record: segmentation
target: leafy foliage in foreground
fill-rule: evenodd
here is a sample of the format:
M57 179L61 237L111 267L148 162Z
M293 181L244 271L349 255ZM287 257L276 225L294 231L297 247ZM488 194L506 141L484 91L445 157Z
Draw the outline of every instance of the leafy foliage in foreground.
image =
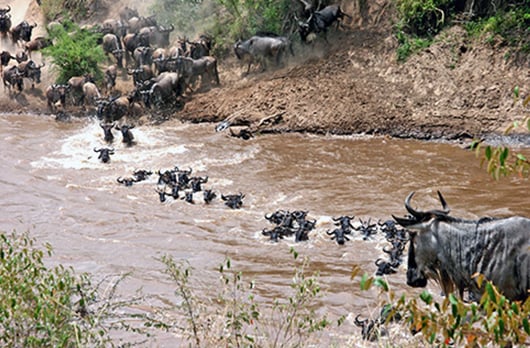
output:
M64 22L63 25L53 26L49 32L50 38L54 41L54 45L43 49L43 54L52 58L55 67L58 71L57 83L65 83L71 76L81 76L86 73L90 73L98 80L102 78L102 73L98 66L105 58L102 47L97 43L101 34L92 32L86 29L82 29L74 23L70 22Z
M14 234L9 235L5 234L0 234L0 345L7 347L52 347L103 346L109 341L105 331L98 327L97 320L88 313L88 303L91 299L92 293L87 275L75 276L73 270L58 266L51 268L44 266L43 259L45 252L34 246L34 241L25 234L19 236ZM51 247L46 245L46 254L51 255Z
M485 281L482 276L478 276L476 280L479 286L484 285L485 292L478 303L471 303L465 302L451 294L438 301L427 291L422 292L418 297L407 298L404 294L398 297L390 288L388 284L384 279L379 277L373 278L364 274L361 280L361 290L369 290L376 286L382 296L386 297L382 304L392 309L383 325L387 324L394 319L399 317L401 322L414 334L421 334L425 343L431 346L444 347L454 346L461 347L474 347L485 346L494 342L497 346L506 347L516 345L528 345L530 341L530 301L511 301L498 292L493 284ZM352 277L356 276L360 272L359 268L353 268Z

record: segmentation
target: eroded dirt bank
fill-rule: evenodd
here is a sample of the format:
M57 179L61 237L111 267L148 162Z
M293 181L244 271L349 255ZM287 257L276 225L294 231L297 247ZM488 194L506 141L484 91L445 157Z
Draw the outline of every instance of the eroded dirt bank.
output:
M517 85L524 97L530 90L530 64L515 65L507 58L509 49L498 44L482 45L468 41L463 28L455 26L442 33L431 47L412 57L405 63L396 63L395 53L397 43L391 31L392 15L391 6L384 0L378 0L363 22L349 4L344 4L345 10L353 15L353 19L346 22L347 27L339 31L330 31L330 45L321 41L313 46L305 46L295 43L295 57L290 57L286 67L272 71L260 72L253 70L248 76L242 76L243 69L232 55L219 61L221 85L193 95L183 110L170 114L174 117L193 122L230 120L236 123L250 123L255 125L262 119L273 116L281 116L281 122L260 127L262 131L281 132L291 131L344 134L359 133L387 134L393 136L426 139L440 138L451 139L501 131L514 120L522 117L530 111L519 102L514 103L513 90ZM46 109L44 95L36 91L31 91L18 100L9 100L6 92L2 93L4 109L42 112ZM102 11L90 17L89 21L100 21L117 15L120 5L135 5L125 0L111 6L117 11ZM34 20L39 20L38 7L32 0L27 11ZM43 91L54 79L50 75L40 86Z
M182 117L189 120L207 120L218 121L228 118L255 119L282 114L283 122L275 126L276 130L334 133L373 133L425 139L466 137L491 132L501 131L513 120L519 118L526 112L520 102L514 104L512 91L515 85L527 94L530 88L530 70L512 65L504 59L505 49L475 46L465 41L463 28L453 27L428 49L403 64L398 64L395 59L396 42L389 32L379 32L369 29L360 29L335 34L335 41L322 58L311 59L294 66L270 73L252 74L244 78L237 76L232 80L224 79L221 87L196 96L186 106Z

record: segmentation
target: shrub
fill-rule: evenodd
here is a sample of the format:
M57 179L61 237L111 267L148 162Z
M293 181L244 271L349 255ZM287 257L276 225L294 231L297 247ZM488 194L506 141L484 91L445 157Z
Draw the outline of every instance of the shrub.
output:
M478 286L484 285L485 291L479 302L465 302L450 293L439 302L428 291L424 291L418 296L407 298L404 294L398 297L390 288L386 281L379 277L373 278L365 274L361 281L361 290L368 290L376 286L386 300L382 301L381 305L392 309L386 320L379 324L386 325L397 318L413 334L421 334L425 345L443 347L455 346L460 347L479 347L494 343L499 346L506 347L521 344L527 344L530 337L530 326L529 322L530 308L530 302L511 301L500 294L493 284L486 282L482 276L477 276ZM353 270L356 275L359 270Z
M88 306L93 294L87 274L76 276L72 270L62 266L46 267L43 262L44 254L51 255L51 247L47 244L45 252L34 246L34 240L29 238L27 233L21 235L1 233L0 241L0 345L8 347L63 347L86 346L102 346L109 341L105 331L98 327L96 318L91 317Z
M102 78L102 73L98 66L105 58L102 47L98 43L101 34L82 29L77 25L71 22L64 22L62 26L54 26L49 34L55 45L43 49L43 54L52 58L55 67L58 71L57 83L65 83L71 76L80 76L86 73L90 73L98 80Z

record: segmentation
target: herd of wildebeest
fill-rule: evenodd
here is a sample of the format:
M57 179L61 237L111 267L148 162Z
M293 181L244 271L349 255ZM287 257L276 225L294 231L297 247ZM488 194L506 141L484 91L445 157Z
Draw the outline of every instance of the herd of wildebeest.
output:
M402 262L403 253L408 244L406 283L414 287L426 287L428 279L433 279L440 285L444 294L455 292L463 299L466 292L470 301L478 300L485 289L475 282L475 275L480 273L493 282L506 297L512 300L526 300L530 286L530 219L521 217L466 220L453 217L442 195L438 192L442 210L419 211L411 207L412 192L405 200L407 215L383 222L373 223L359 219L357 226L353 224L354 216L333 217L334 227L326 232L338 245L344 245L356 231L365 239L376 233L383 233L390 246L383 249L389 260L380 258L375 261L376 275L393 274ZM107 20L100 26L91 29L101 32L101 46L112 62L105 70L103 93L89 74L71 77L66 84L53 84L46 87L47 105L51 112L62 113L68 104L94 110L103 130L103 139L108 145L114 141L113 128L121 131L123 142L128 146L135 144L131 130L135 127L119 121L126 116L133 116L145 109L182 106L187 95L207 84L220 84L216 58L210 55L213 41L205 34L194 41L180 39L170 46L170 34L175 27L159 25L154 17L141 17L136 10L126 7L120 11L120 18ZM31 60L32 53L54 43L46 37L30 38L36 25L23 21L15 26L11 25L10 7L0 8L0 34L3 42L10 39L17 51L12 54L4 49L0 54L3 84L10 95L15 96L24 90L24 79L30 79L32 88L40 82L40 69L45 65ZM162 204L169 198L195 204L194 194L201 192L205 204L209 204L219 195L211 189L203 189L202 185L208 182L208 176L192 176L192 168L185 170L175 167L165 171L159 170L156 191ZM266 70L268 63L281 64L286 54L294 54L290 38L268 33L259 33L246 40L240 40L233 45L236 57L248 64L247 74L253 63ZM263 229L261 234L274 242L293 236L296 242L307 241L317 221L308 217L308 211L279 210L263 216L273 227ZM316 10L303 0L307 16L298 22L301 42L309 42L347 15L335 4ZM361 327L365 338L372 338L376 327L388 320L389 308L383 308L379 320L355 318L355 324ZM118 71L126 71L131 77L131 90L124 95L114 95ZM116 178L119 184L129 187L148 178L154 172L146 170L137 170L131 176ZM226 206L232 209L242 209L245 194L220 194ZM115 149L104 147L94 149L102 163L108 163ZM252 135L244 133L241 138L250 139ZM62 24L50 22L49 27Z
M49 85L44 89L49 111L54 113L63 112L67 105L82 106L96 112L97 117L105 122L115 122L126 116L135 116L150 109L171 108L181 108L194 91L205 86L219 85L218 61L212 54L212 38L207 35L200 35L194 42L182 37L172 42L170 35L175 29L173 25L161 25L154 16L141 16L136 9L125 6L119 12L119 18L110 18L99 24L83 28L99 34L101 46L111 65L104 67L104 82L94 81L94 77L87 72L78 76L72 76L66 83ZM12 27L9 5L0 9L0 35L4 43L10 39L17 52L1 51L0 58L4 88L13 96L24 91L24 79L30 80L33 89L41 80L41 69L45 64L32 61L32 53L54 44L48 36L32 37L32 31L37 25L24 20ZM291 40L286 36L261 32L247 39L237 41L233 48L237 58L248 64L247 74L253 64L265 70L269 64L282 65L288 52L294 55ZM318 10L306 8L307 18L298 21L300 38L305 42L313 40L317 34L326 32L333 23L339 23L346 15L338 5L330 5ZM117 75L130 75L131 87L126 93L115 93ZM60 22L47 23L48 34L58 26L63 26Z

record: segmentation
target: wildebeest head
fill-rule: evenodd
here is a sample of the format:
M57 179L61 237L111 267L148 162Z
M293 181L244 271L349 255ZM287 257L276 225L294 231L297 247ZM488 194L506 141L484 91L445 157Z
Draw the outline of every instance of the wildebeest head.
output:
M135 126L133 125L128 125L124 124L124 125L115 127L116 129L121 131L122 135L122 141L128 146L129 146L133 145L134 141L134 137L131 131Z
M108 163L110 160L110 155L113 155L114 153L114 149L110 148L99 148L101 149L94 148L94 152L99 152L99 154L98 159L99 159L104 163Z
M443 288L449 288L450 284L443 284L445 276L437 271L429 268L429 265L436 263L437 250L439 246L436 238L432 234L422 233L429 230L432 222L437 218L447 219L450 210L442 195L438 190L438 194L443 210L418 211L411 207L410 201L415 192L410 193L405 200L405 207L410 216L406 218L400 218L393 216L397 223L406 228L414 231L409 231L410 237L410 242L408 256L407 285L414 287L426 287L429 274L435 279L439 280ZM421 249L417 250L417 243L422 245Z

